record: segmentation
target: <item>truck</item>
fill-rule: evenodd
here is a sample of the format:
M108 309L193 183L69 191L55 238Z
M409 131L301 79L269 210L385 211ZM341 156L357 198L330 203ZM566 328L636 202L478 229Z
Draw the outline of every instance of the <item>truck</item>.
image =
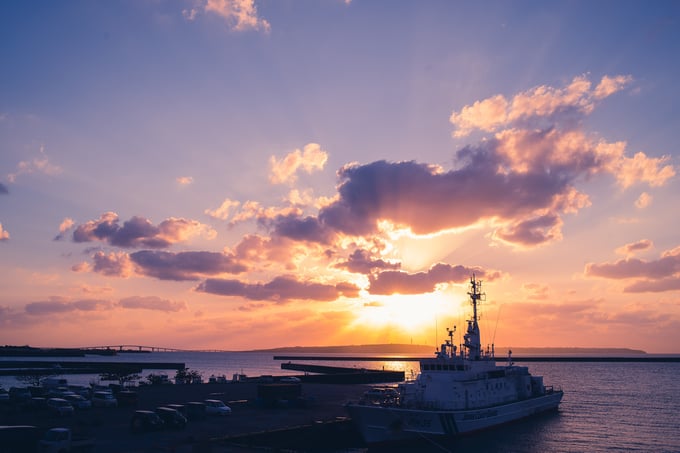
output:
M46 432L44 438L39 442L40 452L49 453L57 453L89 451L94 451L95 447L95 442L93 438L83 437L73 435L71 429L60 427L50 429Z

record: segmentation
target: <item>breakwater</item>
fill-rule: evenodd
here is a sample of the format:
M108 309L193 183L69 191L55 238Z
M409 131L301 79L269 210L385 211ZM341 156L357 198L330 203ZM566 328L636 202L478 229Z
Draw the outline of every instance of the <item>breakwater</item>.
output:
M316 374L305 374L297 377L303 382L334 384L368 384L402 382L405 378L405 373L402 371L378 370L374 370L358 368L340 367L336 367L317 365L301 364L288 362L280 364L282 369L298 371Z
M528 356L516 357L512 356L512 362L585 362L622 363L627 362L656 363L669 363L680 362L680 356L641 356L629 357L607 356ZM418 362L424 359L424 357L398 357L400 356L382 357L352 356L311 356L289 355L277 355L273 357L274 360L289 361L298 360L317 361L370 362ZM506 357L497 357L495 361L500 362L508 359Z
M98 362L76 361L61 361L57 360L45 361L22 361L12 360L10 361L0 361L0 376L14 376L44 374L48 375L56 373L60 375L79 374L126 374L141 373L144 369L169 370L182 370L186 368L185 363L169 362Z

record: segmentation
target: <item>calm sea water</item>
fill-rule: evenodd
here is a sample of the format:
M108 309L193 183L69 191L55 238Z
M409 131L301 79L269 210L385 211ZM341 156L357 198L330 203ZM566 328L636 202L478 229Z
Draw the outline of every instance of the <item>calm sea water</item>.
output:
M400 451L433 451L538 452L605 452L627 451L650 452L680 452L680 363L561 363L534 362L526 363L533 375L543 375L546 384L561 387L565 393L559 412L512 424L474 436L454 440L446 444L424 443L416 448L409 446ZM226 375L228 379L235 373L243 373L250 376L296 374L292 371L281 370L281 361L273 361L273 353L205 353L155 352L150 354L122 354L115 357L88 356L82 359L74 358L68 360L147 362L182 362L191 369L201 372L206 381L212 375ZM418 362L314 362L309 363L362 368L404 370L407 376L417 371ZM86 384L97 380L97 376L73 375L67 377L70 383ZM13 378L1 377L0 382L5 388L18 384ZM170 378L174 377L174 371L167 371ZM160 372L148 370L143 375Z

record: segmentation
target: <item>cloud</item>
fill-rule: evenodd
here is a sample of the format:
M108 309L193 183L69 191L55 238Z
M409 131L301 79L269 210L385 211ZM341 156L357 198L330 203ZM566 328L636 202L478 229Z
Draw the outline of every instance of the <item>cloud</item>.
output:
M97 273L108 276L112 276L126 278L132 276L135 268L128 254L124 252L106 253L102 251L98 251L93 256L93 263L92 270ZM80 272L88 270L91 268L86 264L82 264L71 268L75 271Z
M230 28L235 31L260 30L264 32L269 32L271 28L270 23L266 20L258 17L257 9L253 0L208 0L205 6L205 11L209 13L214 13L220 16L226 20ZM189 11L185 14L185 17L195 17L195 12Z
M367 274L371 274L375 269L382 270L386 269L395 270L400 268L402 264L389 262L379 259L375 260L371 258L368 251L360 249L356 249L349 257L347 261L337 263L334 267L347 270L354 273Z
M548 297L549 290L548 286L536 284L526 284L522 286L522 289L528 293L527 298L534 300L546 300Z
M216 252L200 251L173 253L160 251L144 250L129 254L130 261L136 265L136 272L163 280L197 280L203 276L210 275L217 275L225 273L238 274L247 270L246 266L238 262L233 255Z
M60 174L63 170L58 166L50 163L48 158L44 151L44 147L41 145L40 152L41 156L27 161L22 161L18 164L15 172L8 175L8 180L10 183L14 183L17 177L24 174L41 173L41 174L52 175Z
M574 214L591 205L590 197L576 188L577 184L600 174L611 174L624 189L640 182L653 186L664 185L675 173L675 168L666 164L668 157L652 158L640 152L631 157L627 157L625 142L609 143L579 129L580 117L592 110L596 101L616 91L627 83L627 77L606 78L593 90L587 80L579 78L563 90L543 88L519 95L509 103L503 115L507 120L494 119L487 128L481 120L469 121L496 132L494 136L483 140L475 146L466 146L456 152L455 168L447 171L441 167L412 161L396 162L379 161L363 165L355 163L346 165L338 171L338 197L319 210L318 224L314 230L317 241L322 230L327 241L334 231L355 237L377 232L379 223L386 220L398 228L409 228L414 234L424 235L487 223L497 227L492 237L507 243L528 247L560 240L564 214ZM311 225L310 218L289 216L271 220L269 226L277 232L279 221L292 231L295 223ZM544 119L543 128L499 128L530 117ZM495 110L489 106L475 111L480 115ZM491 98L490 104L497 104L501 101ZM560 121L568 115L573 121Z
M222 203L219 207L213 210L209 209L205 209L204 213L213 218L223 220L227 220L229 217L231 209L238 207L240 204L240 202L231 200L227 198Z
M652 240L644 239L639 241L632 243L627 244L621 247L616 249L616 253L625 255L629 255L633 254L638 251L642 251L650 249L653 245Z
M636 279L624 288L624 292L655 292L670 291L680 289L680 246L661 254L659 259L650 261L629 257L610 263L587 263L585 269L585 275L610 279L621 280ZM641 241L633 247L644 248L645 242Z
M3 228L2 223L0 223L0 241L5 241L9 240L10 236L9 232Z
M465 150L461 154L470 153L472 163L458 170L443 172L440 168L413 162L392 163L381 161L361 166L355 165L346 166L340 170L339 200L320 210L319 224L346 234L359 236L374 233L379 220L387 220L400 227L409 227L414 233L423 235L476 224L481 221L495 218L508 221L516 221L533 218L536 211L552 208L565 207L563 195L572 191L564 178L556 178L545 173L539 174L514 173L508 174L495 173L493 150Z
M663 186L671 177L675 176L675 169L670 165L664 165L670 158L666 156L658 158L650 158L641 152L636 153L632 158L625 157L616 150L607 166L607 170L617 176L617 180L623 188L627 188L638 182L643 182L648 184L652 187L656 187Z
M246 235L234 248L234 253L237 259L246 265L253 264L251 265L260 264L267 266L279 265L289 270L296 270L295 260L300 257L314 255L315 251L306 245L297 243L287 238L279 236L268 237L259 235Z
M321 149L320 145L315 143L309 143L303 147L302 151L298 149L290 153L280 160L273 156L270 159L271 172L269 178L270 182L276 184L296 182L296 172L301 169L310 174L314 171L323 169L328 158L327 153Z
M187 308L186 303L182 301L172 301L153 296L133 296L135 297L130 297L119 300L117 305L122 308L131 309L142 309L169 312L176 312L188 309Z
M90 312L109 309L114 305L109 300L88 299L73 301L63 301L58 298L52 298L55 300L28 303L25 307L25 311L31 315L45 315L74 312Z
M268 226L273 230L273 234L299 241L309 241L324 244L330 244L335 231L328 228L317 217L311 216L302 217L292 214L290 215L279 215L272 219L264 218L260 219L259 223Z
M75 221L73 219L69 218L65 218L61 223L59 227L59 233L55 236L54 240L57 241L61 240L65 237L65 233L69 230L75 225Z
M226 296L237 296L252 300L266 300L281 303L293 300L333 301L342 296L349 297L356 297L360 289L351 283L325 284L308 281L301 282L292 277L280 276L264 284L260 283L252 284L230 279L207 279L196 288L197 291Z
M478 277L492 280L499 277L498 272L487 272L479 268L472 268L460 265L453 266L448 264L438 263L431 267L428 271L411 274L400 271L384 271L369 277L370 285L368 289L371 294L376 295L405 294L417 294L433 292L438 284L449 283L459 283L467 281L474 272Z
M176 182L181 186L187 186L192 184L193 182L193 178L189 176L181 176L183 177L178 177L176 178Z
M638 198L635 202L635 206L640 209L644 209L650 205L653 199L653 197L646 192L643 192Z
M199 10L195 8L191 8L189 9L184 9L182 10L182 14L185 19L189 21L191 21L195 20L198 14Z
M496 231L494 237L506 243L530 247L561 239L562 237L561 231L562 221L560 217L553 213L547 214L513 223Z
M581 115L590 113L594 109L596 101L601 100L619 91L632 82L632 77L628 76L603 77L595 89L585 75L574 78L569 85L563 88L556 88L543 85L515 95L512 99L508 100L502 95L497 95L464 107L458 112L453 112L450 117L450 121L456 128L453 136L462 137L477 129L487 132L492 132L504 127L526 124L531 119L560 117L564 119L568 118L573 114Z
M105 212L97 221L89 221L76 227L73 234L73 242L79 242L102 241L114 246L129 248L147 247L156 249L161 248L166 248L175 243L185 241L194 236L201 235L211 240L216 236L216 232L208 226L196 221L179 218L170 218L163 221L158 226L154 226L148 219L136 216L125 222L120 227L118 215L113 212Z

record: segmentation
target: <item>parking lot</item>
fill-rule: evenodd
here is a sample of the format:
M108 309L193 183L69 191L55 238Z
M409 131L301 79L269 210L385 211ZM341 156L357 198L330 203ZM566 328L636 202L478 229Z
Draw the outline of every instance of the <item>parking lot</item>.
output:
M362 385L302 384L302 400L293 404L283 401L273 405L258 401L257 383L226 384L167 385L142 387L138 389L138 400L135 405L112 407L94 407L90 409L76 410L73 415L59 417L45 410L19 410L5 404L0 413L0 424L9 425L27 424L37 426L41 432L53 427L69 427L75 434L95 438L97 452L194 451L242 451L214 440L227 437L313 424L337 419L346 416L343 405L349 400L356 399L367 389ZM190 420L184 429L131 433L130 422L135 409L153 409L169 404L183 404L193 401L203 401L207 399L223 400L233 410L229 416L209 416L202 420Z

